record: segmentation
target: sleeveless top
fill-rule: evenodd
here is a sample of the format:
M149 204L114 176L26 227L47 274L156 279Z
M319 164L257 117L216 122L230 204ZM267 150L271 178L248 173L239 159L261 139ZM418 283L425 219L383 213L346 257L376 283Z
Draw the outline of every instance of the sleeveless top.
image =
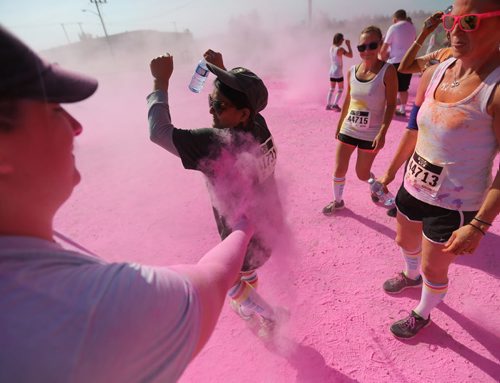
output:
M462 100L454 103L445 103L435 100L434 94L442 79L446 70L457 59L451 58L438 65L426 92L424 101L417 116L419 132L415 150L405 174L404 187L414 197L428 204L452 210L475 211L479 209L492 182L492 169L494 159L499 150L493 127L493 117L487 113L488 101L500 80L500 66L491 72L486 78L472 93Z
M330 48L330 57L331 61L330 74L330 78L342 78L343 76L343 70L342 72L343 66L342 55L338 55L338 50L341 48L333 45Z
M374 78L369 81L363 82L357 79L356 74L356 66L350 67L350 102L348 111L341 128L340 133L362 140L369 141L373 141L380 130L383 120L386 104L386 100L384 78L386 70L389 64L385 63Z

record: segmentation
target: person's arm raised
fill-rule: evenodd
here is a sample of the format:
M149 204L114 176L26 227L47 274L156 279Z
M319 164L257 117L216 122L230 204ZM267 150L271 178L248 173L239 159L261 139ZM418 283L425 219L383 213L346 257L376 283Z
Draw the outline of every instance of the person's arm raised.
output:
M416 39L410 47L403 58L398 68L399 72L408 74L421 72L425 66L425 63L422 63L422 57L416 59L417 54L428 36L435 30L440 23L443 12L436 12L425 20L422 29L420 33Z
M148 106L148 121L151 141L157 144L173 154L179 156L177 149L173 142L173 131L175 128L171 121L171 119L168 102L168 93L169 81L173 71L173 55L167 54L154 58L150 63L150 69L154 80L153 91L147 98Z

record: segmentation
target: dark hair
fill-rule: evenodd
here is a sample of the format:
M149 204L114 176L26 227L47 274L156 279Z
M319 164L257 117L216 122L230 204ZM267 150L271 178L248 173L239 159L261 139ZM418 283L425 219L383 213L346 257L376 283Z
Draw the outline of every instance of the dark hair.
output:
M0 132L6 133L12 131L14 128L14 121L16 120L19 110L19 105L18 100L12 99L4 99L0 101Z
M227 98L229 99L234 106L238 109L248 108L253 114L254 112L251 107L247 96L243 93L228 86L222 82L217 78L216 78L214 82L214 86Z
M405 10L401 9L398 9L392 16L398 20L407 20L407 14Z
M334 45L338 45L344 38L343 34L341 33L336 33L333 38L333 43Z
M368 34L371 33L376 34L380 41L383 37L381 29L379 27L372 25L367 27L362 30L360 35L364 34Z

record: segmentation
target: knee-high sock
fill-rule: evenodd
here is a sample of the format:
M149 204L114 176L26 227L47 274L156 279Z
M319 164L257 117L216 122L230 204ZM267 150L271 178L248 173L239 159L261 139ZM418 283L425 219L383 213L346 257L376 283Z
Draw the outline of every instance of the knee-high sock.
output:
M338 88L334 99L333 105L338 105L338 103L343 91L343 89Z
M242 271L241 274L241 281L245 282L255 289L257 289L258 285L258 276L256 270L252 270L248 271Z
M334 198L336 202L341 202L343 198L343 194L345 183L345 177L333 177L333 186Z
M247 283L242 280L235 285L231 288L228 294L230 298L234 300L241 305L244 314L249 315L255 312L259 314L263 317L270 319L274 317L274 311L272 307L258 294L256 290Z
M401 247L400 249L405 261L405 268L403 272L408 278L416 280L420 275L421 251L421 249L410 251L406 250Z
M335 89L331 88L330 89L328 93L327 100L327 105L332 105L331 102L332 97L334 90Z
M431 310L439 304L444 298L447 292L448 288L448 283L442 284L429 282L426 277L422 273L423 281L423 286L421 295L421 299L419 304L414 310L417 314L426 319L429 317Z

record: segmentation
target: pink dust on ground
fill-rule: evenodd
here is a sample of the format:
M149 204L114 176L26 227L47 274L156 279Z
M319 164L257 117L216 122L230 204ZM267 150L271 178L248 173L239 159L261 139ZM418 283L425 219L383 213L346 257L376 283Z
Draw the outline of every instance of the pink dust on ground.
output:
M402 269L402 258L394 242L396 221L371 202L367 186L356 178L352 158L345 191L346 209L331 218L323 216L320 209L331 200L331 172L335 147L333 136L339 114L323 110L328 87L328 62L319 74L314 74L307 88L304 79L288 82L272 74L263 77L270 90L270 104L263 113L275 138L278 148L277 178L290 230L289 239L261 269L259 290L271 303L288 308L291 316L271 346L255 336L226 304L210 341L181 378L181 382L492 382L500 380L500 337L499 276L500 221L496 221L474 255L460 257L450 270L450 289L445 301L432 312L433 323L414 340L404 343L393 338L388 328L393 321L402 318L417 304L421 292L412 289L397 296L388 296L381 290L383 281ZM219 240L204 179L198 172L184 170L179 159L149 141L145 97L152 87L146 63L143 70L121 72L119 80L112 74L100 75L101 84L97 94L87 101L67 107L83 124L85 130L75 143L76 159L84 180L56 218L56 228L109 261L128 261L159 265L195 262ZM187 85L192 68L176 67L171 84L171 113L177 128L209 127L211 121L206 100L210 85L199 96L188 92ZM388 133L386 146L376 159L373 170L379 176L388 164L406 125L404 121L395 118ZM395 193L402 177L400 173L391 190ZM412 96L419 77L414 77ZM228 57L227 63L241 64Z

